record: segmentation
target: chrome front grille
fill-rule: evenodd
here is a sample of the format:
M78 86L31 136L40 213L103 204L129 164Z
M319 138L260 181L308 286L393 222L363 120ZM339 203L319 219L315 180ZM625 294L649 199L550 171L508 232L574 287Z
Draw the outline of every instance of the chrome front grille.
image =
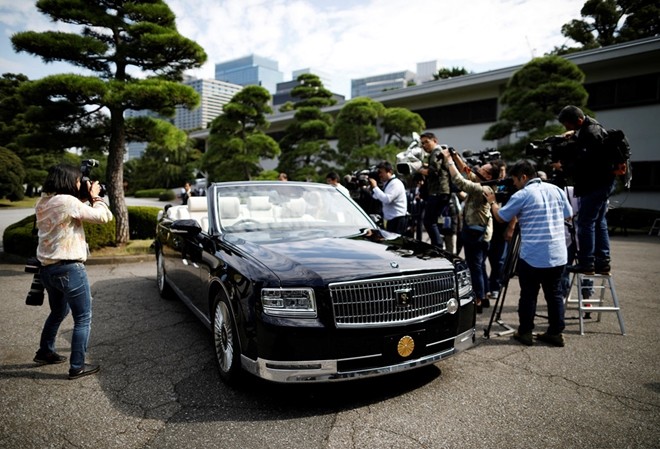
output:
M444 313L447 301L455 296L455 277L453 272L446 271L416 275L400 276L329 284L330 295L332 300L335 323L338 328L380 326L394 326Z

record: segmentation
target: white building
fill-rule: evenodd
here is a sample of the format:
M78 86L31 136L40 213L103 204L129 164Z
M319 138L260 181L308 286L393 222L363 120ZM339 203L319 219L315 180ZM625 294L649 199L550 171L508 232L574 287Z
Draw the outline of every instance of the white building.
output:
M434 75L436 75L440 69L440 63L437 59L432 61L422 62L417 63L417 75L415 80L417 84L421 84L430 81L434 80Z
M171 122L178 128L185 131L189 131L207 128L212 121L223 112L223 108L243 86L213 79L198 79L187 76L182 83L193 88L200 96L200 105L192 110L177 105L174 118L164 117L150 110L128 110L124 113L126 118L147 116ZM127 142L126 160L137 158L141 157L147 146L147 142Z
M373 97L387 91L401 89L406 87L415 82L416 74L408 70L404 71L396 72L355 79L351 79L351 98L362 97Z
M181 106L177 106L173 124L178 128L187 131L206 128L216 117L222 114L224 106L244 87L240 85L212 79L201 79L187 78L183 83L193 88L200 95L200 105L193 110L189 110Z

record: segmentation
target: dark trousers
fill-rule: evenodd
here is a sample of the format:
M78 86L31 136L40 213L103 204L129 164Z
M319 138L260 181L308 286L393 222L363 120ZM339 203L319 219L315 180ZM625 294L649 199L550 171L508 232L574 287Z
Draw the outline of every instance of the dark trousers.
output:
M437 195L429 195L425 202L424 216L423 217L424 226L431 240L431 244L444 249L444 240L440 232L440 228L438 224L438 220L443 210L449 203L449 194L441 194Z
M487 286L490 292L497 292L501 289L502 281L502 271L504 266L507 249L507 243L504 238L504 231L506 227L499 226L494 224L493 231L493 235L490 242L487 257L490 264L490 269L489 282Z
M534 321L539 291L541 287L547 304L549 324L547 333L553 335L559 334L565 329L564 312L564 290L562 286L562 276L565 265L549 268L534 268L523 260L519 259L517 267L520 289L520 296L518 308L519 322L518 332L522 334L530 332L534 329Z
M405 234L407 225L407 216L399 216L401 217L396 217L386 221L386 231L397 233L402 235Z

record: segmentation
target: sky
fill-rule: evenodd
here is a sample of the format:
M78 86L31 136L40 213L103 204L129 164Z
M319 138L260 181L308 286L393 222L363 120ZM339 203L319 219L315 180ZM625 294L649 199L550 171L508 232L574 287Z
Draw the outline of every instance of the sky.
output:
M534 57L542 56L556 46L573 43L560 34L562 25L573 19L579 19L584 0L260 0L165 0L176 16L178 32L202 45L208 56L207 63L201 68L187 73L198 78L214 78L214 64L253 54L277 60L285 82L292 79L291 71L308 68L325 72L330 78L330 90L350 98L350 79L406 70L416 72L417 63L438 60L441 67L462 67L476 73L524 64ZM0 0L0 73L22 73L33 79L56 73L75 72L81 70L66 63L45 63L38 57L13 51L10 36L19 31L78 30L67 25L50 22L48 17L38 12L33 0Z

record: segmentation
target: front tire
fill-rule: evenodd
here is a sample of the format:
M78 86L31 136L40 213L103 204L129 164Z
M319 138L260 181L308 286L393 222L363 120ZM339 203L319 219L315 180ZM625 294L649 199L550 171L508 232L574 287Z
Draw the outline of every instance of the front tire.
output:
M156 278L158 290L161 298L166 299L171 299L173 296L173 292L167 281L165 269L164 264L164 258L161 250L157 249L156 253L157 273L157 278Z
M241 370L240 363L240 351L234 317L225 298L218 294L215 301L213 320L213 337L214 347L220 375L223 381L229 384L235 383L238 379Z

